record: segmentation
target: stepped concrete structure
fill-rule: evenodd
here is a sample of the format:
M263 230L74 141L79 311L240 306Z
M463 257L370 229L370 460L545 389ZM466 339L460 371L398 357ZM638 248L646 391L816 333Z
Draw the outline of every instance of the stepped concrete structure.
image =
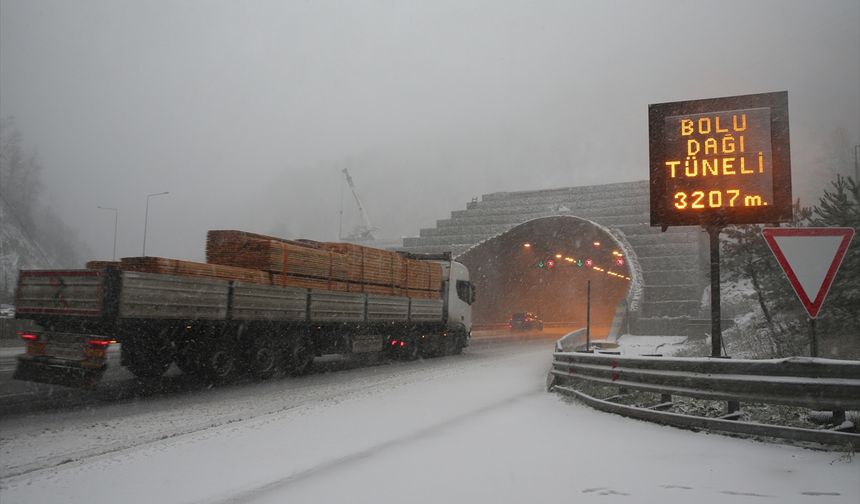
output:
M618 306L614 323L616 333L622 327L631 334L688 334L690 320L701 316L702 297L708 283L708 236L698 227L671 227L665 232L650 226L649 199L648 181L530 191L491 193L467 203L466 209L452 211L450 219L438 220L435 228L421 229L418 237L404 238L402 250L418 253L435 253L449 251L457 258L469 258L476 250L517 229L521 231L542 222L542 227L547 228L547 218L559 223L567 222L562 217L569 217L579 224L578 228L558 228L560 233L570 233L572 229L580 229L583 221L611 236L627 258L627 275L630 279L628 294Z

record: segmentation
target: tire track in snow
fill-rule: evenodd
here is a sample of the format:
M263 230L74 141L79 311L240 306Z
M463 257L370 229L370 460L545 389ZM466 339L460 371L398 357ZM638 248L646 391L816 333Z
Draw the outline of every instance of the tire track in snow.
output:
M542 384L533 390L515 395L502 400L476 409L411 433L405 434L362 450L318 464L317 465L255 488L241 490L221 500L206 499L205 501L195 501L195 504L240 504L252 501L273 492L279 491L290 485L306 479L323 476L327 473L372 457L380 453L416 442L437 434L449 428L471 421L480 416L490 414L531 397L545 393Z
M191 436L244 422L281 414L299 408L315 405L325 406L361 394L385 393L393 388L407 386L412 383L433 380L434 376L465 373L472 369L488 366L495 366L504 361L521 358L522 352L510 353L510 349L518 347L504 345L485 352L478 352L455 357L422 361L427 365L418 367L413 363L396 363L389 367L361 368L341 373L314 375L315 381L299 389L289 388L270 390L271 394L287 394L289 403L275 408L266 408L255 411L240 409L238 413L228 414L195 422L185 422L182 427L145 434L135 439L123 439L93 448L67 451L50 455L16 465L7 466L4 474L0 475L0 488L13 481L61 468L78 466L94 460L141 449L164 442L174 442L179 438ZM255 387L242 385L232 388L238 391L254 392ZM234 401L230 397L222 398L224 408L229 408ZM366 374L381 370L387 371L383 376ZM350 374L356 371L361 375L350 378ZM277 382L267 382L260 385L266 386ZM156 416L151 421L164 421ZM165 411L162 416L167 417L171 412ZM120 416L116 421L122 423L124 418ZM61 424L54 429L64 429Z

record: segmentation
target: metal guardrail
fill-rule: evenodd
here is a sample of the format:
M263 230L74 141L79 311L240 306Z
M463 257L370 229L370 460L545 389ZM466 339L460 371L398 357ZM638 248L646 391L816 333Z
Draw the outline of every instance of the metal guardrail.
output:
M556 352L571 352L575 350L577 346L581 345L586 339L586 328L580 328L565 335L556 342Z
M556 351L554 355L553 365L548 382L548 389L576 396L595 408L628 416L688 428L704 428L718 431L767 436L829 444L850 444L860 448L860 434L742 422L730 419L739 417L739 403L775 404L834 411L834 417L843 421L845 410L860 410L860 362L800 357L768 360L734 360L715 358L632 357L575 352ZM661 394L661 403L650 408L629 406L591 397L569 385L582 381ZM671 408L671 395L702 399L728 401L728 415L721 418L700 417L662 411Z
M476 324L472 324L472 330L485 330L504 329L509 328L509 324L506 322L504 323L496 323ZM559 327L564 327L572 325L570 322L543 322L543 326L546 328Z

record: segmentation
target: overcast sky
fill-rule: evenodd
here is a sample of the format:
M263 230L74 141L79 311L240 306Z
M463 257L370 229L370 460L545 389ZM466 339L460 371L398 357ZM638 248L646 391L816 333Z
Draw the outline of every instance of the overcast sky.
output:
M343 168L349 167L372 222L389 239L416 234L483 193L584 185L648 179L647 106L652 103L783 90L789 91L794 197L809 198L825 185L829 161L838 155L850 164L852 147L860 142L860 3L856 0L784 1L404 1L166 1L0 0L0 116L14 116L28 150L35 150L44 166L45 200L88 242L98 258L111 258L113 216L95 206L119 207L119 257L141 254L146 193L171 192L151 200L147 254L202 260L206 229L232 228L327 240L337 239ZM354 202L345 196L344 231L359 223Z

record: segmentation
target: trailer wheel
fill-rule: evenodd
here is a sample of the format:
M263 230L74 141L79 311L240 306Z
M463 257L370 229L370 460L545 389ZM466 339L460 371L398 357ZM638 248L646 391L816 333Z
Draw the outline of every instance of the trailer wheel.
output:
M406 345L402 348L401 353L401 358L406 361L413 361L418 359L421 354L421 341L419 336L414 335L405 340Z
M444 336L444 339L442 345L442 354L446 356L455 355L459 346L459 335L456 333L449 333Z
M188 341L177 343L176 363L178 368L185 374L198 377L204 374L199 356L202 350L196 342Z
M307 337L301 337L293 344L288 354L287 371L292 376L301 376L309 373L313 364L315 354L312 341Z
M258 379L267 379L272 377L278 369L278 351L275 340L269 336L262 336L254 339L249 356L251 371L254 377Z
M139 335L123 338L121 346L121 354L122 364L138 378L144 380L150 380L159 378L165 373L173 361L174 353L173 347L165 331L157 334Z
M202 357L202 366L205 373L208 378L217 383L224 383L230 380L236 372L236 356L235 352L229 345L223 344L217 344Z
M167 370L170 366L170 362L158 361L152 362L140 357L135 357L127 361L126 367L138 378L144 380L148 380L160 378Z

